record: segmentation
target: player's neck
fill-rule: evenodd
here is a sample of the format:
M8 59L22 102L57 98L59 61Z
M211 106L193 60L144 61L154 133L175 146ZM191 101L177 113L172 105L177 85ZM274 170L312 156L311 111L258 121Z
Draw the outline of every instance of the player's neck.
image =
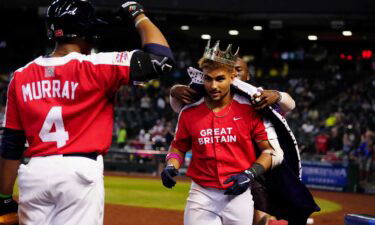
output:
M70 53L75 52L81 53L83 54L87 54L88 50L86 48L79 44L73 43L65 43L63 44L57 44L54 50L50 55L52 57L62 57Z
M224 108L232 102L233 98L233 94L230 92L228 92L228 93L225 97L221 99L216 101L211 99L212 98L206 97L206 99L205 100L208 107L209 108L213 111L216 112L218 112Z

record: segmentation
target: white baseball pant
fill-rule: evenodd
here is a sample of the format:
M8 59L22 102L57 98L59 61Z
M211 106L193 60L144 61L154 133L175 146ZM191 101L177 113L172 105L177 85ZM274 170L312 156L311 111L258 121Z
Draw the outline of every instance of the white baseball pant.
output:
M43 157L33 157L27 165L21 165L18 172L19 194L19 217L21 225L102 225L103 223L104 201L103 162L102 156L98 156L96 161L83 157L64 157L61 155L55 155Z
M253 201L251 193L249 189L242 194L237 196L229 195L224 195L224 190L212 188L206 188L199 185L194 182L192 182L191 188L188 197L184 215L184 225L252 225L254 209L253 206Z

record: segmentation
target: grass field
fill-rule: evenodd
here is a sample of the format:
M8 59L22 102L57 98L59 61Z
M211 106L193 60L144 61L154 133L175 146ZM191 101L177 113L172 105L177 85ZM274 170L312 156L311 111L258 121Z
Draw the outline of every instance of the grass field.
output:
M107 203L119 204L132 206L179 210L183 210L186 202L186 200L190 186L190 182L184 181L179 181L173 189L168 189L163 186L160 180L156 179L129 178L125 177L115 177L105 176L106 200ZM322 210L315 214L319 214L337 211L342 207L338 204L324 199L314 198Z
M164 187L159 179L132 178L126 177L105 176L105 192L106 197L105 199L106 203L117 204L131 206L154 208L177 210L183 210L186 202L186 200L190 186L190 182L186 181L178 181L177 185L172 189L168 189ZM337 211L341 209L340 205L334 202L318 198L314 198L322 210L314 215ZM15 193L18 193L18 188L15 186Z
M179 181L176 186L172 189L165 188L159 179L150 179L119 177L115 177L105 176L106 203L120 204L132 206L156 208L166 209L183 210L185 205L186 200L190 186L190 182L183 181Z

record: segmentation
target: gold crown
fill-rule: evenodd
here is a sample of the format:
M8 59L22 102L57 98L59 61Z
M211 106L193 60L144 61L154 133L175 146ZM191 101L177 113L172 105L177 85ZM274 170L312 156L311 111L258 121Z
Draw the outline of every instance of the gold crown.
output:
M210 42L211 40L209 39L204 52L203 57L203 58L229 65L234 66L236 62L238 55L239 51L239 47L237 50L234 55L232 52L232 44L229 44L226 50L225 51L221 51L219 46L220 42L219 39L216 43L213 48L210 48Z

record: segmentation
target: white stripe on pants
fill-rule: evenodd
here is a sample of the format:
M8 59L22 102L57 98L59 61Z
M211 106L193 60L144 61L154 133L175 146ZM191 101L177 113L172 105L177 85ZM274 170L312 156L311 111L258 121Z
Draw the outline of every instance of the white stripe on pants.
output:
M184 225L252 225L253 215L254 210L253 205L253 201L251 193L249 189L242 194L237 196L229 195L224 195L224 190L212 188L206 188L199 185L194 182L192 182L191 188L188 197L184 215Z
M103 224L104 198L103 165L103 157L99 155L96 161L88 158L75 156L65 157L61 155L54 155L45 157L33 157L27 165L21 165L18 172L19 194L19 209L20 225L99 225Z

